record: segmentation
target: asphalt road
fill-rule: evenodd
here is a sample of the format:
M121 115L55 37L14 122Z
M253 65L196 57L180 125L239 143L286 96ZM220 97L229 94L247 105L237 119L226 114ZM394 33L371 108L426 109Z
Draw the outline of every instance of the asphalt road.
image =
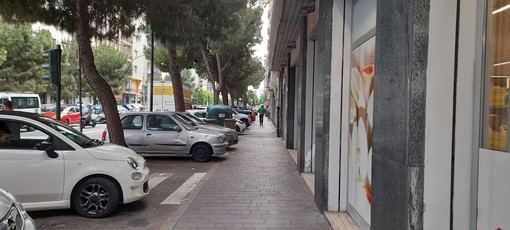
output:
M72 210L64 210L42 211L29 212L29 214L34 220L39 229L162 229L167 225L182 203L189 199L191 192L197 191L199 187L213 171L215 167L227 158L213 158L212 162L202 163L193 162L190 157L146 157L147 163L151 173L150 182L151 191L148 196L139 201L121 206L110 217L99 219L89 219L80 216Z
M98 124L94 127L88 126L84 127L82 132L91 138L100 140L101 138L102 133L106 128L106 124ZM80 127L76 125L77 126L72 126L79 131Z

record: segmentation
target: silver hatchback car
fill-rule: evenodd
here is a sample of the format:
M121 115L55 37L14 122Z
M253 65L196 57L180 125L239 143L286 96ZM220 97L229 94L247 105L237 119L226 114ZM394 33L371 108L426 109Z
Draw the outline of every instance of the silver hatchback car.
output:
M229 144L226 137L223 133L216 131L196 128L190 125L180 117L169 112L132 112L121 114L121 122L124 132L125 139L128 147L140 154L151 155L161 154L180 155L191 155L194 161L205 162L210 160L211 156L217 156L225 154L227 152L226 148Z

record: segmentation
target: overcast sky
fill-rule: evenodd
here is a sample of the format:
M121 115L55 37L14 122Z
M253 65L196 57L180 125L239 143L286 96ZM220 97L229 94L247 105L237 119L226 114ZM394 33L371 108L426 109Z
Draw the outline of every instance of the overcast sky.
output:
M266 62L266 58L268 51L268 47L269 33L268 35L269 21L268 16L269 4L266 4L261 18L262 22L262 26L261 33L263 39L262 42L254 47L255 52L255 56L260 58L261 61L265 68ZM259 87L257 91L257 95L260 97L261 93L263 92L264 86L264 80Z

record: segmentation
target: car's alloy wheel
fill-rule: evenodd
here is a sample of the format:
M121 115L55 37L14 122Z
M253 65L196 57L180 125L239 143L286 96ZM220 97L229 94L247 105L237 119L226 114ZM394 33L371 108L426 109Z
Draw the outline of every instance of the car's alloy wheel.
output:
M119 192L117 188L113 182L107 179L103 178L92 178L85 181L78 186L74 193L72 197L72 203L75 210L82 216L92 218L99 218L107 216L116 209L119 202Z
M201 144L194 146L191 151L192 157L194 161L201 162L206 162L210 160L212 153L211 149L207 146L204 144Z

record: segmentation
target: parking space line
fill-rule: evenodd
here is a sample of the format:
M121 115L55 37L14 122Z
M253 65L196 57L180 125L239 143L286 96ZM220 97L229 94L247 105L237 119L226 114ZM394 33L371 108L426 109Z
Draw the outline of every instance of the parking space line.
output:
M196 173L191 177L184 183L173 193L160 203L161 204L180 204L183 200L199 183L206 174L207 173Z
M154 173L150 175L149 180L149 188L152 189L158 185L160 183L168 178L174 174L172 173Z

